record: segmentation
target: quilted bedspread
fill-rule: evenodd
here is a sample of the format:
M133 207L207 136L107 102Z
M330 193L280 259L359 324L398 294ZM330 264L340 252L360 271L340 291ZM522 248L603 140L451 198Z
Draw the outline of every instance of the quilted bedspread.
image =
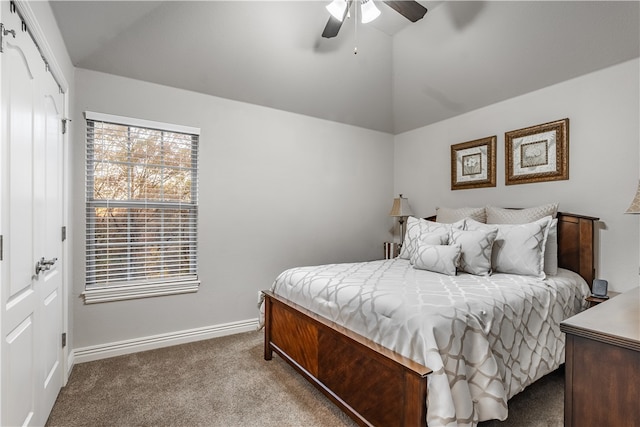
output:
M564 362L564 337L559 328L560 322L586 308L585 301L590 289L581 277L571 271L560 269L557 276L542 280L530 277L507 274L495 274L488 277L465 274L450 276L414 269L407 260L394 259L359 263L336 264L288 269L280 274L272 286L273 292L346 327L433 370L428 378L427 421L429 426L474 426L480 421L492 419L505 420L508 414L507 400Z

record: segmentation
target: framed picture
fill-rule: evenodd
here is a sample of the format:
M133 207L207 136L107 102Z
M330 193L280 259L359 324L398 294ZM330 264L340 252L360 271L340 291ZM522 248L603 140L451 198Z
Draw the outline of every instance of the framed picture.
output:
M505 133L505 184L509 185L569 179L569 118Z
M476 140L457 144L451 146L451 189L453 190L496 186L496 136L492 136Z

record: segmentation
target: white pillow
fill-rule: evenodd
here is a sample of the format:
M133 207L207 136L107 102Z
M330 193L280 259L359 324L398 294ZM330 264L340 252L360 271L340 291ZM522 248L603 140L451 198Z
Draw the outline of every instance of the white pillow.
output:
M414 268L421 269L444 274L455 277L458 263L461 255L461 245L436 245L420 244L412 255L410 261Z
M550 228L545 250L544 270L547 275L556 275L558 270L557 245L557 219L555 219L557 215L558 203L553 203L525 209L507 209L490 206L486 206L487 224L518 224L529 223L543 218L547 216L554 218Z
M557 276L558 268L558 219L554 218L550 223L547 241L545 246L544 259L544 270L547 276Z
M497 234L497 227L492 229L463 230L453 229L451 231L450 244L460 244L462 250L459 264L460 270L476 275L490 275L492 267L491 265L493 244Z
M464 228L465 224L464 220L453 224L442 224L410 216L407 221L407 227L399 258L410 260L412 253L417 249L418 243L423 242L423 243L444 245L448 243L448 236L452 228Z
M549 226L552 220L551 215L537 221L526 224L505 224L493 225L498 228L492 255L492 267L494 272L517 274L545 278L544 265L545 246L549 230ZM490 226L476 222L468 221L468 228L473 229L485 230Z
M553 203L551 204L544 205L523 209L508 209L489 206L485 206L486 214L486 224L518 224L529 223L548 216L556 217L557 215L558 203Z
M484 207L478 208L465 207L461 208L454 208L440 207L436 209L436 221L440 223L454 223L465 218L471 218L479 222L484 223L486 222L486 215Z

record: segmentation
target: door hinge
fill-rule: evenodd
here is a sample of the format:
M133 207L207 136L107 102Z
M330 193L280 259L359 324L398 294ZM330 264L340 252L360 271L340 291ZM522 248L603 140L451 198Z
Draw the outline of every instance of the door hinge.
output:
M67 236L67 231L66 226L62 226L61 231L61 240L64 242L66 240Z
M66 134L67 130L67 122L71 122L73 120L69 119L66 119L66 118L61 120L62 124L62 134Z
M63 348L66 347L67 343L67 335L66 333L62 333L62 346Z

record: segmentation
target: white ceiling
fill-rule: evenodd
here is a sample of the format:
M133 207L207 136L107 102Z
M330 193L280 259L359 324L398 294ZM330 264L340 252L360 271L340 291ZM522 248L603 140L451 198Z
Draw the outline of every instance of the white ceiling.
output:
M377 4L383 15L371 24L358 25L356 33L353 19L347 21L334 40L319 37L328 18L325 1L54 1L50 2L75 66L289 111L396 134L410 130L640 56L640 3L636 1L617 2L469 1L419 1L430 10L423 20L411 23L384 4Z

